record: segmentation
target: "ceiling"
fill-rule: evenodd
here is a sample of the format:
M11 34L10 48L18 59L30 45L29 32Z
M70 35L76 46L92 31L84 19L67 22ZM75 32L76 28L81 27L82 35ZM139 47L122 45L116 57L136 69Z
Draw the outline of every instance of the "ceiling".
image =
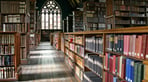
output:
M62 12L62 19L65 19L67 15L71 14L74 9L80 4L81 0L54 0L60 5ZM36 4L38 8L39 12L40 11L43 5L47 0L37 0L37 4Z

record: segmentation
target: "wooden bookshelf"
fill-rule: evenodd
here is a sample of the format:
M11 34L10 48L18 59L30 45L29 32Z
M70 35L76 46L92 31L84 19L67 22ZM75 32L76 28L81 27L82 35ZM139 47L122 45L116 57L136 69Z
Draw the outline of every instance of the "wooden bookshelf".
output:
M29 0L10 0L12 1L8 0L10 1L5 0L1 0L1 17L0 19L2 20L1 22L1 26L0 31L5 32L17 32L21 34L20 37L21 40L19 41L21 42L20 49L20 57L22 62L20 63L25 64L27 61L27 59L29 51L28 48L29 48L28 45L29 42L27 42L28 40L28 32L29 20L27 20L31 17L27 14L29 13L28 8L29 10ZM9 9L4 9L7 7L9 7ZM25 59L25 63L24 61Z
M106 4L107 6L107 18L106 16L107 24L107 29L118 28L122 28L136 26L147 26L148 22L147 24L147 5L146 7L147 1L145 0L134 0L136 1L130 0L107 0Z
M50 36L50 41L52 46L58 50L61 50L61 32L53 32L55 33L51 33Z
M78 32L74 32L64 33L64 42L65 46L64 51L65 49L70 51L68 52L73 52L73 54L77 55L77 52L75 52L74 53L75 49L73 46L78 45L82 46L83 48L84 46L84 57L82 57L83 61L85 61L85 57L87 53L98 56L102 58L103 58L103 69L102 69L103 71L102 80L105 81L105 72L107 72L107 74L111 74L114 78L115 77L121 81L126 82L127 80L126 78L118 74L116 74L112 72L109 71L111 70L106 70L106 62L105 64L106 60L105 57L107 57L106 53L112 54L110 55L113 56L119 57L123 58L121 57L122 55L124 59L125 57L125 60L128 59L135 61L137 61L140 68L141 65L145 66L143 65L148 65L147 61L148 61L147 59L143 59L138 57L127 55L122 52L123 53L113 51L106 49L108 48L107 45L108 45L107 42L108 41L107 36L110 35L131 35L129 36L134 35L140 36L141 35L147 34L148 30L148 27L146 26L140 26L138 27L122 28L114 29L100 30L88 31ZM91 37L93 36L97 37L102 37L103 41L103 52L104 53L100 54L97 52L89 50L86 49L86 45L85 40L86 42L87 37ZM75 43L75 40L77 36L83 36L83 43L82 41L83 46L80 44ZM83 73L85 73L85 71L90 71L97 75L99 75L94 72L94 71L89 68L90 67L85 66L85 62L84 64L84 68ZM68 53L66 53L66 51L64 52L68 55L66 56L71 59L75 59L76 60L76 57L72 58L71 57ZM140 81L146 82L148 81L143 79ZM70 48L70 44L74 44L73 45L72 47L74 48ZM75 63L77 61L72 61ZM125 73L126 71L122 73L126 74ZM85 78L81 79L81 82L83 79ZM126 68L124 69L126 70ZM144 71L144 68L143 69Z
M105 23L106 19L105 20L106 12L106 1L105 0L95 1L90 1L92 0L88 1L90 0L86 1L83 3L83 16L82 14L83 18L83 26L85 31L94 30L102 30L106 28L106 21Z
M17 81L19 77L20 69L19 71L20 59L20 46L19 48L20 44L20 34L15 32L0 32L0 49L1 47L0 52L0 59L1 57L0 62L1 62L0 65L0 71L1 69L0 73L2 74L0 78L1 78L0 81ZM1 45L3 44L8 44L6 45ZM4 47L6 48L3 48ZM4 49L6 50L3 50ZM10 60L7 60L8 59Z
M29 48L30 50L34 50L36 47L36 38L38 38L37 34L36 33L37 29L36 26L37 28L36 24L36 20L37 22L36 17L36 8L35 10L36 6L36 0L29 0L30 8L30 13L29 11L30 15L30 22L29 35L30 35L29 38Z

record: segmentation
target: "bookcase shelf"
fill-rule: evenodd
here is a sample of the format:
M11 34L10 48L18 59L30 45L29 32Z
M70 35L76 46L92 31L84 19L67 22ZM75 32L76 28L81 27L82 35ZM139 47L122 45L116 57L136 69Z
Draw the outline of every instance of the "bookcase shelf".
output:
M130 63L132 62L136 65L134 66L139 66L136 68L140 70L139 74L141 75L142 74L142 70L139 69L147 70L145 69L147 68L142 68L142 66L148 65L148 59L135 56L130 56L117 51L108 50L108 45L109 45L107 41L108 41L108 36L111 37L111 35L118 35L119 39L120 39L126 35L132 36L137 36L137 40L139 40L138 37L140 37L145 34L146 36L148 32L148 26L137 26L135 27L119 28L114 29L100 30L88 31L78 32L74 32L64 33L64 42L65 46L64 51L67 55L68 56L70 55L66 53L66 50L68 50L76 55L77 55L77 52L73 52L75 51L75 48L73 48L77 45L81 45L79 44L75 44L75 37L79 36L83 36L83 40L82 44L85 44L81 47L84 47L84 56L81 61L86 61L87 55L85 54L88 54L89 58L92 58L99 57L103 59L103 62L101 64L103 65L103 69L102 80L106 80L104 81L107 82L109 81L105 79L107 77L104 75L108 74L115 78L120 80L120 81L124 82L129 81L125 78L126 76L127 69L126 66L125 62L131 61L130 62ZM99 52L91 51L86 49L86 43L85 43L87 38L90 37L99 37L103 39L103 53L101 54L97 53ZM95 75L96 73L91 69L83 62L84 66L84 69L83 74L88 71L92 71ZM117 74L113 72L111 72L111 70L115 69L111 67L115 67L113 66L114 64L117 68L114 68L116 69L118 68L121 72L122 73ZM107 68L109 70L106 70L107 61L106 58L107 58L109 57L111 58L107 60L112 63L108 63L112 66L109 68ZM119 62L118 63L120 65L116 65L115 61L117 62L117 60L113 60L115 58L121 61ZM77 58L72 56L69 58L76 60ZM109 42L110 40L113 41L117 39L110 38L109 37ZM121 62L123 63L122 65L126 67L121 68ZM145 82L144 78L143 80L142 78L141 81ZM70 46L71 43L74 46ZM73 61L74 64L77 61ZM95 64L93 61L92 64ZM130 67L128 64L127 67ZM112 37L116 38L115 36ZM80 80L82 80L85 78L83 77L84 78ZM125 72L123 71L124 69L125 71ZM120 36L123 35L122 37ZM72 48L73 50L70 49ZM110 55L105 55L108 54ZM94 60L93 58L92 61ZM130 79L132 80L131 77ZM116 40L118 41L118 39ZM140 42L139 44L141 44ZM137 53L136 51L135 53ZM74 68L73 70L75 70ZM134 77L136 77L135 75ZM120 44L121 46L121 43ZM124 51L124 48L123 49ZM72 57L74 58L71 58ZM90 62L90 59L89 60Z
M20 60L24 59L27 59L28 53L29 52L28 48L29 48L27 43L28 39L27 36L29 23L30 21L28 20L30 16L29 17L29 13L28 9L30 9L29 6L28 2L30 1L28 0L10 0L12 1L8 0L1 0L0 3L1 1L0 5L1 15L0 19L2 20L1 23L1 25L0 30L4 32L16 32L20 33L20 44L22 44L18 46L22 46L23 45L25 49L23 49L19 47L20 49L20 56L18 56L22 59ZM8 9L4 9L7 7L9 7ZM21 62L21 64L25 64L23 63Z
M101 57L105 57L100 53L95 52L85 49L85 51L90 53L95 54Z
M119 78L120 80L125 81L126 81L126 80L122 78L117 75L112 73L113 72L109 72L109 71L104 69L105 72L107 72L112 75Z
M144 61L144 59L136 58L137 57L128 56L124 54L116 52L111 51L106 49L106 52L114 54L120 56L124 56L128 58L129 58L140 61Z
M1 73L0 79L1 77L0 81L4 82L7 81L17 81L19 77L19 72L21 71L17 69L19 69L20 61L20 47L19 49L20 43L20 34L15 32L0 32L0 49L1 47L0 52L0 75ZM6 48L1 48L4 47Z

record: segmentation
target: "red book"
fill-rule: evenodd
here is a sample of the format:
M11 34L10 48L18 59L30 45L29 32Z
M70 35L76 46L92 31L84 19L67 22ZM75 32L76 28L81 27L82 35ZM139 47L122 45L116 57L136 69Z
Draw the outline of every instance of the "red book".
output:
M106 53L105 56L105 69L108 70L108 53Z
M112 73L115 74L115 70L116 64L116 57L117 56L113 55L113 64L112 68L113 66Z
M126 50L127 54L128 57L129 53L130 43L130 35L127 35L127 43L126 41L127 45L126 44L127 48L126 46L127 50L126 48L127 52Z
M111 55L110 57L109 61L110 59L109 64L109 70L112 74L113 68L112 70L113 66L112 68L113 64L113 57Z
M137 53L138 55L138 36L136 36L136 40L135 47L135 57L138 57Z
M146 55L146 41L147 37L146 39L147 35L145 34L143 35L142 36L142 45L140 58L143 59L144 59L145 53Z
M148 59L148 36L146 36L146 54L144 58L147 59Z
M139 47L138 50L138 58L142 57L141 56L142 49L141 51L142 45L142 35L139 35L138 37L139 41L138 43Z
M105 72L105 82L109 82L109 77L107 72Z

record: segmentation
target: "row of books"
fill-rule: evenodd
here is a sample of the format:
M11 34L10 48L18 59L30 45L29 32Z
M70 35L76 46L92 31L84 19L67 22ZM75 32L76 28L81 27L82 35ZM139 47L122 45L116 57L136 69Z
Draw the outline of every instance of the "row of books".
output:
M14 35L8 34L0 34L0 44L3 44L1 45L6 44L14 44L14 43L15 38Z
M128 6L124 5L120 6L116 5L115 8L115 10L127 11L136 12L145 12L145 8L136 7L132 6Z
M70 49L65 48L65 52L69 57L70 58L74 61L74 56L75 54L69 50Z
M65 56L65 61L68 66L73 70L74 68L74 63L70 60L68 56Z
M65 46L69 48L69 42L67 41L65 41Z
M138 19L131 19L133 20L127 19L126 20L120 19L116 19L115 22L117 24L146 24L146 20L142 19L144 20Z
M12 32L26 32L25 24L3 24L3 30L2 28L3 32L9 32L7 31Z
M76 36L75 39L75 43L82 44L83 44L83 36Z
M135 60L129 59L127 57L126 61L126 65L125 68L126 66L125 78L127 81L136 82L137 81L138 82L142 82L142 81L144 78L144 66L142 62L139 62Z
M87 1L82 5L84 5L83 8L84 9L83 14L83 24L85 25L83 25L85 28L85 30L98 30L103 29L106 27L104 26L105 24L106 19L105 21L105 16L106 10L105 12L106 7L105 4L106 0L105 2L98 3L100 2Z
M129 82L134 82L138 81L136 82L141 82L143 79L144 69L143 65L144 66L142 62L127 58L126 58L122 56L117 56L113 54L107 53L105 55L105 63L104 68L109 71L109 72L118 76L122 78L127 80Z
M25 13L26 11L26 5L25 1L1 1L1 13ZM5 9L6 8L8 9Z
M23 15L18 15L20 14L16 15L7 15L3 16L3 20L2 18L3 22L4 23L24 23L25 19L25 16Z
M26 59L27 57L27 51L25 47L22 47L20 50L20 52L21 56L20 54L21 59Z
M84 57L84 47L83 47L79 45L75 45L75 53L76 53L81 56Z
M115 22L117 24L130 24L132 22L128 19L125 20L121 19L116 19Z
M85 30L88 31L93 30L97 30L98 28L98 23L87 23L85 26Z
M20 37L21 39L20 38L21 46L26 47L26 35L23 35Z
M10 79L15 78L15 68L13 67L0 67L0 79Z
M147 24L145 23L148 21L144 20L139 19L141 20L133 19L131 20L131 24Z
M83 24L83 12L81 11L73 11L73 27L74 29L75 27L74 32L79 31L84 31Z
M0 66L10 66L14 65L14 56L10 56L6 55L8 56L0 56Z
M94 72L98 74L102 79L103 76L103 58L96 55L94 55L91 53L86 53L85 58L85 65Z
M102 78L99 77L92 72L90 71L86 72L84 72L84 77L83 82L103 82Z
M71 43L70 44L69 49L73 51L75 51L75 44Z
M117 16L130 17L128 16L133 17L145 17L147 15L144 13L132 13L119 11L115 11L115 15Z
M83 71L79 66L75 65L75 68L74 68L76 76L79 77L80 80L84 79L83 78Z
M84 62L83 58L79 57L80 56L75 55L75 61L78 66L83 69L84 69Z
M134 0L136 1L128 0L115 0L115 4L118 5L129 5L130 4L139 6L137 5L141 6L139 5L145 5L147 3L145 1L147 0Z
M128 82L124 80L121 80L117 77L108 72L104 72L104 82Z
M0 55L10 55L14 54L14 52L15 50L13 45L1 45L0 48Z
M103 51L103 41L102 37L97 37L93 36L91 37L86 37L86 41L85 42L86 46L85 46L87 50L99 53L102 53Z
M147 41L148 43L147 39L148 41L147 37L148 35L144 34L142 35L107 35L106 42L107 40L106 47L107 49L111 51L122 53L125 55L130 56L136 57L137 58L148 59L147 52L148 54L147 50L148 48L147 46L148 44Z

